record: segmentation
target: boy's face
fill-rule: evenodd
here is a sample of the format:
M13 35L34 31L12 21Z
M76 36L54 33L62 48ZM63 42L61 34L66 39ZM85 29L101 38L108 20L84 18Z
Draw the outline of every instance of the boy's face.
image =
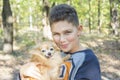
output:
M72 53L77 51L80 50L79 41L79 36L82 29L81 26L77 27L73 25L72 24L67 22L68 21L58 21L60 22L56 22L51 25L51 30L53 35L53 39L54 41L60 49L64 52L68 52Z

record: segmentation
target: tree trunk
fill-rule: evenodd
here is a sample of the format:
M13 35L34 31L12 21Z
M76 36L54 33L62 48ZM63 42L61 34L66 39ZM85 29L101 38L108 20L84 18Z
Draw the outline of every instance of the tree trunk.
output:
M118 12L117 8L118 4L114 1L113 0L109 0L110 6L110 25L112 29L112 32L114 35L118 35L118 29L119 25L118 16Z
M91 3L90 5L91 0L89 0L89 33L91 33L91 13L90 15L91 11Z
M33 8L29 7L29 13L30 11L29 19L29 23L30 29L33 29L33 25L32 22L33 24L32 13L31 15L32 11L32 9Z
M2 16L3 27L4 33L4 40L3 51L8 54L13 52L13 20L12 13L10 5L9 0L3 0L3 3Z
M100 0L98 0L98 31L100 34L101 30L101 25L100 14L101 16L100 7Z
M112 0L109 0L110 8L110 22L112 22Z
M43 0L43 12L44 16L48 17L50 6L49 8L49 4L48 0ZM45 11L45 15L44 13Z
M52 39L52 35L49 23L48 19L49 9L50 9L48 0L43 0L43 15L44 17L42 21L43 25L43 39L53 40Z
M71 0L67 0L67 2L70 6L72 2Z

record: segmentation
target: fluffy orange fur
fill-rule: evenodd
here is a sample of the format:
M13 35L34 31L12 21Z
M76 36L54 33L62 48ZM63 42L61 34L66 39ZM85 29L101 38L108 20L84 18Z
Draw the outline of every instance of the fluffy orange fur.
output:
M64 60L69 58L70 57L66 58L62 59L64 58L62 58L59 52L60 52L58 48L51 42L45 42L35 47L33 51L32 52L31 51L32 55L30 62L22 66L22 68L20 70L21 79L24 80L38 80L38 79L36 79L29 74L29 70L27 70L30 66L28 65L35 64L36 68L37 70L38 68L40 75L43 77L39 79L39 80L61 80L59 79L58 79L60 66L64 61Z

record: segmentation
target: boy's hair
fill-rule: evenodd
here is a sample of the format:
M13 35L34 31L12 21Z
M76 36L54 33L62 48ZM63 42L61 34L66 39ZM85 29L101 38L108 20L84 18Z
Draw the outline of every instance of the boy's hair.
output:
M54 22L63 21L64 20L69 22L70 23L71 23L76 26L80 25L79 24L79 22L76 10L72 7L66 4L59 4L61 5L54 6L51 10L49 14L49 21L51 26Z

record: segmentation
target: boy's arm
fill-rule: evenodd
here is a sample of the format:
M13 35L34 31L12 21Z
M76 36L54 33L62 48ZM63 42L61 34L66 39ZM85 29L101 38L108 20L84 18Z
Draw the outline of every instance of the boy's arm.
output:
M24 78L31 78L40 79L41 77L39 70L34 63L30 62L32 63L28 63L22 66L20 70L20 74L21 80L24 80Z

